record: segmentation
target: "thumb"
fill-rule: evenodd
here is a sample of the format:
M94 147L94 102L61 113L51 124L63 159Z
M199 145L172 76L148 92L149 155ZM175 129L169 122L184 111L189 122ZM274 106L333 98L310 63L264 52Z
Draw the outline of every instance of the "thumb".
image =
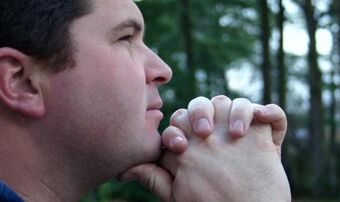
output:
M261 121L261 122L270 124L272 128L272 132L273 142L275 144L277 151L278 154L281 158L281 148L286 134L287 128L287 119L284 111L277 105L273 104L270 104L265 106L257 105L255 106L255 110L254 114L257 120Z
M155 194L163 201L170 202L171 200L171 190L173 178L167 171L160 167L154 164L143 164L132 168L122 173L118 178L119 180L124 181L136 181L138 182L149 189Z
M269 123L271 125L273 132L273 140L275 145L279 147L281 147L282 144L285 137L286 132L287 128L287 119L284 111L277 105L273 104L268 104L270 105L263 106L259 105L255 106L255 115L258 120L265 123Z

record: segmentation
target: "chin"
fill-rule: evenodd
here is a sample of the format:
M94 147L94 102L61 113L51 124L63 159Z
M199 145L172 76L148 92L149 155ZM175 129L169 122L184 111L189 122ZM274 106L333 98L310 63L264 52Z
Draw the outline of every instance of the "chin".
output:
M161 154L161 144L160 140L157 142L146 142L148 143L142 142L144 143L143 147L137 147L139 148L137 152L136 150L133 157L125 160L128 160L127 164L123 167L124 169L119 173L121 173L136 166L149 163L153 163L157 161L160 158Z
M141 145L137 148L140 148L135 155L139 156L137 158L141 161L138 161L139 165L141 163L150 163L154 162L158 160L161 154L161 137L157 130L152 132L153 133L148 132L146 137L145 135L140 143Z
M149 162L153 162L159 159L159 158L161 154L161 137L157 131L156 137L152 138L151 138L145 142L145 146L144 148L148 163Z
M124 156L121 160L123 163L120 164L119 169L117 169L118 173L115 173L115 178L119 176L122 173L136 166L149 163L153 163L157 161L160 158L161 154L161 139L159 135L159 138L149 138L153 140L151 141L141 141L139 145L135 145L133 152L130 150L126 152L130 154ZM146 137L144 140L148 140Z
M125 152L130 155L126 155L124 160L126 163L124 167L126 168L130 168L141 164L157 162L156 161L160 158L161 154L161 137L158 131L153 127L148 127L144 129L142 133L137 134L138 138L132 144L130 148L130 149L125 151Z

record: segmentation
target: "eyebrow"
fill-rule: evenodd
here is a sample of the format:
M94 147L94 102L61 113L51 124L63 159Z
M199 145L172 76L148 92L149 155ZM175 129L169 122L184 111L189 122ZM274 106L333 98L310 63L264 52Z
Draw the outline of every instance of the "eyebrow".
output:
M116 32L121 30L125 28L130 28L132 27L135 31L139 32L143 32L142 34L144 35L144 25L137 20L132 18L128 19L120 23L116 26L111 29L111 33L116 33Z

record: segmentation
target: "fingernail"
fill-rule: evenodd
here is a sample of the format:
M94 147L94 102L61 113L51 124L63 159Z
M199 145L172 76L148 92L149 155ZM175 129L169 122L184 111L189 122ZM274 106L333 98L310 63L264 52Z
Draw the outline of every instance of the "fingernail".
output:
M125 173L120 176L119 175L119 180L125 182L129 182L136 181L138 180L138 176L136 174L129 172L127 172Z
M197 125L196 129L199 131L205 131L210 130L210 124L207 118L200 118L197 123Z
M243 121L239 120L236 120L232 126L232 128L234 131L238 131L243 133L244 131L244 125Z
M180 143L184 141L184 139L182 137L178 136L175 137L170 140L170 146L173 147L175 145Z

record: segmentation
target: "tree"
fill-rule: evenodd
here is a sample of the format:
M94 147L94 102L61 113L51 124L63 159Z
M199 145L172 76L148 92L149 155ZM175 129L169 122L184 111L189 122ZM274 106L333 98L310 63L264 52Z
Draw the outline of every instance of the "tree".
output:
M337 142L336 138L337 132L337 122L336 118L337 114L337 100L336 96L337 84L335 78L338 71L340 76L340 65L339 61L340 57L340 34L339 29L337 32L333 30L332 34L333 38L333 48L331 60L333 67L330 73L331 80L329 86L331 94L331 101L329 109L329 121L330 129L329 148L328 152L330 157L329 159L330 177L331 190L333 190L333 194L336 194L337 188L338 180L340 180L340 176L337 172L336 168L340 166L340 162L339 151ZM330 14L333 19L333 23L339 27L340 27L340 5L339 1L332 1L332 5L330 10ZM338 57L338 61L333 59Z
M271 66L270 57L270 33L271 33L270 29L269 14L269 10L267 0L260 0L259 2L260 6L261 20L261 32L262 54L262 63L261 68L264 86L263 91L263 104L267 104L271 103L271 71L270 64Z
M320 182L322 182L322 178L324 166L324 158L323 149L324 122L322 95L322 74L318 64L318 55L316 47L316 42L317 20L315 17L315 8L311 0L304 0L302 4L301 4L306 20L307 27L309 39L309 43L308 62L309 67L308 80L310 96L309 124L310 144L314 177L313 184L313 190L316 195L320 195L321 191Z
M284 55L285 57L284 48L284 35L283 30L284 32L285 12L285 8L284 8L282 0L278 0L279 8L279 12L277 17L279 33L279 48L277 56L278 65L278 79L279 83L278 87L279 97L279 105L284 111L286 108L286 89L287 81L285 61Z
M186 91L185 102L189 102L192 99L197 95L196 84L196 77L195 79L196 68L194 58L194 51L193 42L194 44L193 35L193 24L191 18L191 1L189 0L181 0L182 6L182 30L184 38L184 46L186 57L186 70L187 68L186 75L187 86Z
M336 136L339 126L339 100L338 95L339 87L335 80L326 84L322 79L322 73L319 68L318 59L323 59L329 58L319 56L316 50L316 30L324 25L324 19L329 17L329 12L320 13L316 3L323 0L292 0L300 6L302 11L298 15L283 7L283 0L272 1L260 0L225 0L143 0L137 3L142 11L146 24L145 43L149 46L173 69L174 77L170 83L161 87L160 92L165 104L162 110L165 116L161 124L160 131L169 125L169 117L175 110L186 106L191 98L197 95L212 96L218 94L225 94L231 98L244 97L243 90L239 92L231 89L225 76L229 69L236 69L245 64L252 69L250 73L254 79L254 83L263 82L263 88L253 94L265 92L260 96L264 103L272 102L271 88L276 87L278 98L278 104L286 110L289 121L289 127L284 146L282 159L284 163L292 186L293 196L314 197L313 193L322 193L326 196L332 195L326 180L331 180L332 172L337 175L338 181L332 185L335 191L339 191L340 181L340 146ZM134 184L113 182L105 185L89 196L89 201L108 201L112 198L119 198L129 201L158 201L150 192ZM301 19L305 25L310 38L309 51L306 64L306 57L283 51L283 41L292 40L283 36L283 29L285 24L299 24ZM274 29L269 25L276 24L279 35L279 45L275 57L276 61L271 61L271 48L269 41ZM333 0L332 11L332 23L340 25L340 1ZM332 94L332 103L325 111L321 98L322 91L327 88ZM309 88L310 99L303 97L301 90L295 90L293 85L287 85L288 81L292 84L296 82ZM340 55L340 37L339 30L333 29L335 41L338 51L334 53ZM334 60L334 70L332 74L340 76L339 61ZM274 22L273 12L270 8L277 5L279 9ZM330 130L330 136L325 135L326 116ZM275 80L272 76L271 64L275 66ZM304 109L307 100L309 109ZM251 100L257 102L260 100Z

